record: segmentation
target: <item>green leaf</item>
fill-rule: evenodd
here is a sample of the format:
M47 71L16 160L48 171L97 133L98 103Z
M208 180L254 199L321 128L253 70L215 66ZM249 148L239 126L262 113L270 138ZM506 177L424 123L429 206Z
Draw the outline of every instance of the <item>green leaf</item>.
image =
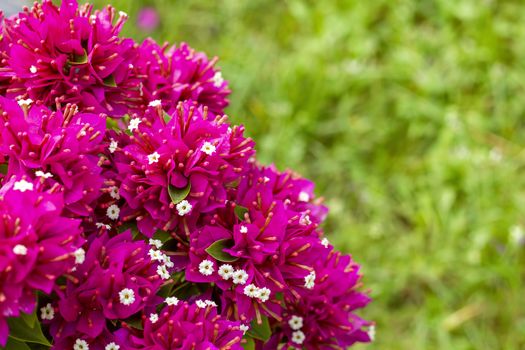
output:
M84 54L82 55L73 55L73 58L68 61L69 64L73 65L77 65L86 64L88 61L88 56L86 51L84 49Z
M7 174L7 170L8 170L7 164L0 164L0 173L3 174Z
M20 318L8 318L8 323L10 331L10 337L23 342L29 342L41 344L48 346L52 346L42 332L40 323L36 321L34 327L29 327L27 323L23 320L25 319L18 317Z
M160 230L157 230L153 237L154 239L158 239L159 240L163 243L173 238L169 232Z
M245 213L248 213L248 209L245 207L238 205L236 205L234 209L234 211L237 216L241 221L244 220Z
M31 348L26 344L25 343L15 339L9 336L5 347L6 348L0 347L0 349L5 350L31 350Z
M113 75L109 75L109 76L103 79L103 83L105 86L112 87L117 87L117 85L115 79Z
M234 257L224 251L225 248L230 248L232 242L231 239L222 239L216 241L207 248L205 250L207 253L217 260L223 262L233 262L239 259L238 257Z
M271 335L271 331L268 319L266 316L263 316L261 324L258 324L256 319L255 319L251 322L251 326L247 333L250 336L255 339L261 340L265 342L269 339Z
M255 348L255 343L253 339L254 338L247 337L243 339L247 340L246 341L246 343L242 344L244 350L254 350Z
M116 130L116 131L120 130L118 123L118 122L116 119L108 118L106 120L106 129L111 130Z
M123 321L131 327L132 327L136 329L143 330L143 327L142 318L140 314L137 314L133 315L129 318Z
M171 185L168 186L169 195L171 199L174 204L177 204L186 198L190 192L191 186L189 180L187 186L181 189L182 188L177 188Z
M22 313L20 316L20 317L29 327L34 328L37 321L36 309L33 313L29 314Z

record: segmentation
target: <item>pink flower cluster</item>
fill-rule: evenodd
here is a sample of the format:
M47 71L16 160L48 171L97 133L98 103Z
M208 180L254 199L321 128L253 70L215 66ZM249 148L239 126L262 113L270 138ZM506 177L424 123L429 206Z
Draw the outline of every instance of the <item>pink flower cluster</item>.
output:
M357 342L373 341L373 324L355 314L371 300L362 288L360 268L350 257L335 250L320 229L328 210L314 194L314 184L290 171L282 172L256 162L254 141L244 135L244 127L231 124L224 113L230 89L215 65L217 58L211 59L183 43L179 46L159 45L150 38L139 44L118 34L128 16L109 7L96 12L90 4L79 6L75 0L64 0L59 7L47 0L1 21L0 56L0 346L4 346L13 330L8 325L23 314L37 313L38 323L55 349L92 350L233 349L254 348L259 350L285 348L322 349L345 348Z

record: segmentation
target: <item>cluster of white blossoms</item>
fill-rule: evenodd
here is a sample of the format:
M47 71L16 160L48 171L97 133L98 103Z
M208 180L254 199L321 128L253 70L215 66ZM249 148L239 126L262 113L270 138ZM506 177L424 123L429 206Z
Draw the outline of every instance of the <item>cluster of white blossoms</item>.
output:
M76 339L76 341L74 345L73 346L73 350L89 350L90 348L88 344L85 340L81 339ZM110 342L105 346L104 350L120 350L120 345L118 345L114 342Z
M166 304L170 306L174 306L178 305L179 301L179 299L177 297L173 296L171 297L167 297L165 300Z
M249 297L258 299L262 302L266 302L269 298L271 293L270 289L266 288L267 287L260 288L256 286L253 284L248 284L244 289L244 294Z
M221 278L225 280L229 280L231 278L233 283L242 285L246 284L247 280L248 280L249 276L245 270L241 269L239 269L235 270L232 265L226 264L224 264L219 267L218 273ZM242 231L242 226L241 229Z
M17 191L23 192L28 191L33 191L33 183L27 181L23 179L22 180L15 182L14 185L13 189Z
M36 177L37 176L45 179L51 178L54 176L51 173L47 172L44 173L43 171L39 170L35 172Z
M290 327L293 331L291 341L299 345L303 343L305 339L305 335L301 330L303 326L303 318L299 316L295 315L293 315L288 321L288 323Z
M150 239L149 244L153 247L147 252L153 262L158 260L159 264L156 271L159 276L164 280L168 280L170 278L170 274L168 269L173 267L174 265L169 256L159 250L162 246L162 241L155 239Z
M315 271L311 271L310 274L304 277L305 282L304 287L311 290L312 289L315 287L315 283L316 275Z
M200 299L195 302L195 304L200 308L213 307L217 307L217 305L214 301L210 300L200 300Z

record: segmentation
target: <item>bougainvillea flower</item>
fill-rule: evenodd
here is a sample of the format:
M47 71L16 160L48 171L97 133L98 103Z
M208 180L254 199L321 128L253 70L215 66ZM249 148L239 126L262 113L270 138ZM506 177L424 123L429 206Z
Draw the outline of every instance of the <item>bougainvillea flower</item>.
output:
M209 212L216 208L224 206L227 198L226 186L239 178L246 170L249 159L254 153L252 140L243 136L244 127L240 126L229 127L225 117L208 118L207 110L188 102L180 104L168 123L164 120L161 109L154 107L149 108L144 118L131 119L128 128L132 134L130 142L114 154L116 165L121 182L120 194L125 200L125 204L120 213L121 217L137 217L139 230L149 237L158 229L171 230L182 220L196 220L201 212ZM183 192L184 196L178 199L176 204L170 196L170 191Z
M183 301L177 305L168 305L156 313L145 319L142 333L135 331L131 333L125 332L121 335L120 340L125 349L164 350L177 349L194 350L221 349L242 350L241 340L243 335L239 322L230 321L218 315L216 308L212 303L199 300L192 304Z
M139 83L132 73L136 54L134 40L118 38L119 33L127 17L126 13L119 13L118 18L115 10L109 6L102 12L92 10L92 5L87 4L79 7L77 0L64 0L59 8L49 0L44 0L41 4L37 3L30 9L4 20L3 28L4 53L3 67L0 67L0 79L10 78L7 86L3 86L0 90L6 90L8 98L22 96L53 108L57 102L63 105L69 103L78 105L81 110L97 113L103 112L112 116L120 116L127 113L129 107L137 100L140 93L137 87Z
M57 278L67 272L73 267L75 262L74 253L82 244L81 231L79 227L80 220L71 219L61 216L64 204L60 191L56 187L54 193L42 191L41 183L24 178L12 177L0 190L0 345L5 345L7 337L7 330L6 317L18 317L21 313L32 313L36 303L35 291L51 292Z
M98 153L105 129L105 118L101 115L78 113L75 106L68 106L63 113L61 111L53 112L45 107L36 105L22 107L15 101L0 97L0 153L4 153L9 157L7 177L14 175L24 175L34 178L39 178L51 188L55 183L63 186L66 209L72 214L85 216L93 212L92 203L99 195L99 190L103 181L100 175L101 169L98 165L99 158Z
M221 72L214 67L217 57L209 60L204 53L195 51L185 43L171 47L167 44L160 46L152 39L146 39L139 48L139 52L135 66L138 74L143 83L142 91L146 107L149 102L159 100L166 111L171 112L177 105L179 101L191 100L208 107L209 111L215 114L222 115L229 102L227 98L230 93L227 81L223 79Z
M95 338L107 330L106 320L125 319L140 311L147 310L153 310L157 302L161 299L155 295L161 284L161 280L156 271L158 263L150 259L148 252L150 248L144 241L133 241L130 230L111 238L106 233L99 237L92 237L87 246L85 257L69 278L65 287L56 289L59 298L57 306L57 315L51 324L51 334L57 341L70 342L62 338L76 338L81 334L90 339Z

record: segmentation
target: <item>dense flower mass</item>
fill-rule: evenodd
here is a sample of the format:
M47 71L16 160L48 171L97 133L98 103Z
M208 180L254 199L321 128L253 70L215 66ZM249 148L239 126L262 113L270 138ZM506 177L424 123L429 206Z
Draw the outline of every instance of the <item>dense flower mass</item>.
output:
M336 251L321 228L328 210L314 193L314 184L293 172L257 164L254 143L245 133L244 127L231 124L224 112L230 91L215 61L184 43L177 46L159 45L150 38L140 44L118 35L127 16L110 7L96 12L90 4L79 6L75 0L62 1L60 7L46 0L0 23L0 290L0 347L11 338L46 345L48 340L56 350L161 350L166 349L216 350L300 348L305 349L343 349L355 343L373 341L374 325L356 314L371 300L362 287L360 268L349 256ZM20 321L34 330L19 334Z
M127 126L131 134L128 143L113 153L117 171L117 177L121 182L119 193L126 201L121 210L121 217L137 217L139 229L149 237L158 229L171 230L181 221L196 221L201 212L209 212L217 208L224 207L227 197L225 184L231 183L242 176L253 153L253 142L243 136L244 128L235 126L231 128L224 117L215 117L209 116L206 108L188 102L180 103L167 123L161 110L157 107L150 107L141 119L137 118L131 119ZM173 192L189 192L173 204Z
M0 346L5 345L8 333L7 324L7 317L16 317L22 313L30 313L34 310L36 303L36 291L50 293L57 278L71 269L75 262L74 253L82 244L81 232L79 228L80 220L66 218L61 215L64 204L62 195L57 187L50 191L42 191L42 184L38 181L32 181L24 177L19 178L14 177L0 189Z
M204 53L196 51L183 42L179 47L170 47L166 44L161 46L151 39L147 39L139 48L139 54L135 65L140 76L144 78L143 87L143 96L146 101L160 100L165 110L172 111L177 105L177 101L191 100L208 107L212 113L222 115L229 102L227 98L230 93L227 82L220 71L214 68L217 58L209 60Z
M100 176L101 168L97 165L99 160L98 151L105 132L105 117L101 115L78 113L76 106L67 106L63 112L59 111L54 112L45 107L30 103L26 105L0 96L0 153L4 153L9 158L7 176L22 174L32 178L40 178L47 186L51 187L56 184L62 185L64 192L64 199L67 210L73 214L85 216L93 212L92 205L97 198L104 179Z
M35 4L31 10L27 10L11 18L4 19L2 40L7 48L4 53L6 64L1 70L0 77L10 77L7 89L7 96L12 97L22 96L52 107L58 102L62 104L73 103L88 111L97 113L104 112L116 117L125 114L130 104L136 103L139 93L136 86L139 82L133 76L133 61L135 56L134 40L118 38L119 33L127 17L125 13L118 13L110 7L103 11L92 11L92 5L79 6L75 0L64 0L59 8L49 0L45 0L40 4Z

